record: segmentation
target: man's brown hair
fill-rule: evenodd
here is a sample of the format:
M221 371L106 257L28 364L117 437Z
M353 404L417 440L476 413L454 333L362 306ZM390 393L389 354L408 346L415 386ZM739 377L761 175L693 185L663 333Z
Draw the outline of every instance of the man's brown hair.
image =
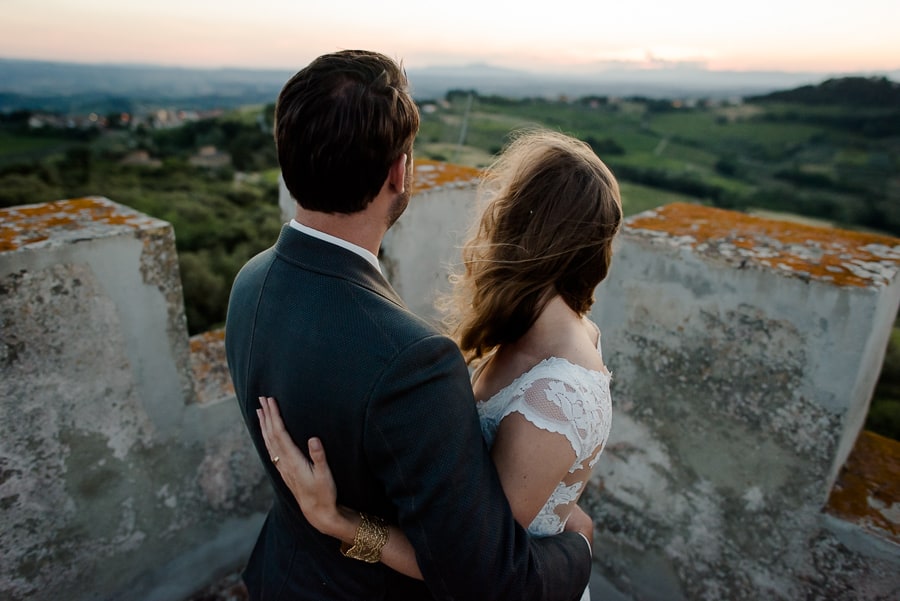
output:
M347 50L320 56L292 77L284 86L277 101L275 113L275 139L279 161L286 186L295 200L305 209L330 213L353 213L363 210L379 192L387 177L390 165L405 152L411 158L413 142L419 126L419 112L408 90L408 82L401 65L379 53L360 50Z

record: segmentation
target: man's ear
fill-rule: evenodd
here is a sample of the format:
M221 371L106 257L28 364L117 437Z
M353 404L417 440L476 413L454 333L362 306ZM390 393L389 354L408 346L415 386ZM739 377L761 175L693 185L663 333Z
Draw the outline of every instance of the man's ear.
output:
M405 188L407 164L407 154L403 153L391 164L388 176L388 181L395 193L401 193L405 192Z

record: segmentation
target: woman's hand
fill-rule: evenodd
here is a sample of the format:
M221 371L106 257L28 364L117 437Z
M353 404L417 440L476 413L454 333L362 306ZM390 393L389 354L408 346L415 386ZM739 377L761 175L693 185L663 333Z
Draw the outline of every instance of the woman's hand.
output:
M311 462L307 460L285 429L275 399L271 397L259 397L261 408L257 412L266 447L275 466L297 501L303 514L313 527L325 534L340 538L351 525L355 533L355 525L347 524L347 512L341 512L336 503L336 486L326 459L324 448L318 438L309 438L308 447Z
M259 397L261 409L257 410L263 437L271 459L296 500L309 523L320 532L338 539L347 544L353 544L361 521L360 513L336 504L336 486L326 459L324 448L318 438L310 438L308 442L309 455L312 461L307 460L285 429L275 399L271 397ZM413 578L422 579L422 575L417 563L415 551L402 531L395 526L389 526L387 542L382 549L381 561L393 569Z

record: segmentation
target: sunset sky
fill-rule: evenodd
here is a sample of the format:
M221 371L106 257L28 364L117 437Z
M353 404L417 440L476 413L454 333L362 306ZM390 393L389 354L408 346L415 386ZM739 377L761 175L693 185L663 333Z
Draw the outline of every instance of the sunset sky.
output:
M319 54L345 48L375 49L402 60L409 67L480 62L535 70L581 68L614 60L648 68L674 62L690 63L716 70L776 70L836 73L900 70L900 0L757 0L739 3L716 0L637 0L633 2L493 0L457 0L439 3L422 0L171 0L0 0L0 58L23 58L80 62L133 63L210 67L297 68Z

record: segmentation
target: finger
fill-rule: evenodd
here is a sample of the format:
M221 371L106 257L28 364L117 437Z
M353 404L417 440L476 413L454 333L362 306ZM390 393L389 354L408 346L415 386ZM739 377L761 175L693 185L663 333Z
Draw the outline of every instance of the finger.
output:
M266 397L264 401L266 409L266 416L269 423L269 434L271 438L280 450L287 450L286 448L294 445L289 433L287 431L282 420L278 409L276 400L271 397Z
M273 458L278 455L277 445L268 433L264 427L262 430L262 435L264 443L270 458Z
M260 396L258 399L260 407L257 412L260 417L260 424L262 429L265 430L270 427L270 419L269 412L266 405L265 401L265 397Z
M332 479L330 468L327 462L325 451L320 439L316 437L313 437L308 440L308 448L314 471L318 477Z
M261 405L266 421L266 433L273 446L280 449L283 437L281 433L284 432L284 427L277 409L274 399L270 397L261 397Z
M262 409L256 409L256 413L259 421L260 429L264 439L266 439L266 417Z
M272 432L270 415L266 405L264 397L259 397L260 403L260 409L256 410L260 421L260 428L264 442L270 457L278 456L278 446L277 441Z
M278 470L283 476L294 468L304 467L312 474L314 465L304 456L287 431L281 418L276 399L272 397L260 397L261 408L266 421L266 430L263 435L270 455L279 457L279 461L276 465Z
M318 467L322 463L327 469L327 461L325 451L320 439L317 437L313 437L308 440L308 450L313 463Z
M275 433L280 434L285 431L284 424L278 408L277 401L272 397L265 397L266 409L267 415L271 422L272 430Z

